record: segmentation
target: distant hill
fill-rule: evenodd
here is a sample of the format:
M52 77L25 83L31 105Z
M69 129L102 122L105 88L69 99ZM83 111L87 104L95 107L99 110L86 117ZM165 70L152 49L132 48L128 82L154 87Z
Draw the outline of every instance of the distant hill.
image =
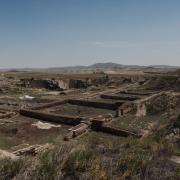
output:
M123 66L124 65L120 64L110 62L108 63L97 63L86 67L93 68L122 68Z
M119 68L145 68L145 66L131 65L124 65L116 63L109 62L107 63L97 63L92 65L86 66L78 66L62 67L56 67L49 68L47 69L57 71L60 70L69 70L84 69L104 69Z
M160 65L141 66L137 65L124 65L116 63L108 62L106 63L97 63L87 66L75 66L59 67L41 68L23 68L5 69L0 69L1 73L3 71L37 71L45 70L52 71L64 71L68 70L72 71L81 70L101 69L111 69L113 68L120 69L124 68L129 69L144 69L146 71L151 71L159 69L162 70L170 70L170 71L179 69L180 67L176 66Z
M133 68L138 69L175 69L179 68L175 66L161 65L153 65L147 66L131 65L124 65L116 63L109 62L107 63L97 63L87 66L78 66L62 67L55 67L49 68L47 69L56 71L61 70L69 70L86 69L103 69L120 68L124 68L135 69Z

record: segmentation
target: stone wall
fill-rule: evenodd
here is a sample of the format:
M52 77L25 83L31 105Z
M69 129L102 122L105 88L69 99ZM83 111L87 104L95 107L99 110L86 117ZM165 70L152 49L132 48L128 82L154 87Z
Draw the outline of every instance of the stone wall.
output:
M115 103L111 103L101 102L93 101L79 100L72 99L68 100L69 103L75 105L85 106L97 108L107 109L111 110L115 110L117 109L117 105Z
M98 120L93 120L91 126L91 128L95 131L99 131L107 133L112 135L121 136L127 137L128 136L132 136L139 137L142 135L136 134L136 133L121 129L113 127L110 126L105 124L105 122Z
M20 113L21 115L34 118L39 119L45 121L53 122L58 123L60 123L70 125L78 125L82 120L83 122L84 118L79 117L58 115L57 114L47 113L38 111L22 109L21 108Z
M106 99L120 100L133 101L139 99L139 97L131 95L127 96L115 95L107 95L103 94L102 93L101 98Z

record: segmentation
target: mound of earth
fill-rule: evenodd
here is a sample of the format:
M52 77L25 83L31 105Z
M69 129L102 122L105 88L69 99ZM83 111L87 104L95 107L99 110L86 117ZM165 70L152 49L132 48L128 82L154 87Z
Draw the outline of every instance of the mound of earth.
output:
M171 93L163 93L157 97L156 95L154 98L150 99L148 103L146 104L147 108L147 112L150 114L156 114L162 112L166 112L170 110L175 108L178 104L178 100L176 96Z
M149 80L146 84L145 87L146 85L146 89L153 90L169 90L180 91L180 77L176 76L162 76L158 77L154 77Z

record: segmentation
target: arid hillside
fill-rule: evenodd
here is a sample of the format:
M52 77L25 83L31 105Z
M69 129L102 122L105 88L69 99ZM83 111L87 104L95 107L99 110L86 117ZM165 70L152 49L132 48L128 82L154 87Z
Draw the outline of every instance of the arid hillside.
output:
M136 179L157 180L157 176L159 180L180 179L180 99L180 78L177 73L167 72L148 73L140 69L133 70L121 69L112 74L112 71L89 71L82 73L64 73L56 71L50 72L41 71L37 72L25 71L2 72L0 78L0 179L5 180L11 179L16 180L22 179L27 180L35 179L39 180L74 179L87 179L91 180L98 179Z

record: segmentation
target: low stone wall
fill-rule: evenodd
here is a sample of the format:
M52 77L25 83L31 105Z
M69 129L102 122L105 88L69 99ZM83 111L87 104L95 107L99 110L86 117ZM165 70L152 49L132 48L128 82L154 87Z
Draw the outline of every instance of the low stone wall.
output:
M111 103L109 102L100 102L96 101L82 100L72 99L68 99L66 100L60 101L56 101L49 103L44 104L39 106L33 107L32 106L31 110L40 110L56 106L62 105L68 103L74 105L84 106L98 108L111 110L115 110L125 102L126 101L118 102Z
M82 121L86 119L79 117L58 115L56 114L48 113L37 111L22 109L21 108L20 113L21 115L34 118L39 119L45 121L53 122L58 123L60 123L70 125L77 125Z
M107 133L113 135L126 137L128 136L141 137L141 135L136 134L136 133L121 129L109 126L110 125L105 125L103 121L94 120L93 122L92 120L91 128L95 131L99 131Z
M124 136L125 137L130 136L139 137L141 136L132 132L120 129L114 128L115 127L106 126L102 126L100 130L103 132L118 136Z
M101 98L106 99L120 100L134 101L135 100L139 99L139 97L131 96L129 96L125 97L127 96L115 95L107 95L103 94L102 93Z
M147 96L152 95L158 92L154 91L149 91L143 90L145 91L122 91L119 93L130 95L134 95L143 96Z
M91 101L79 100L71 99L67 101L70 102L68 103L75 105L86 106L91 107L104 109L115 110L117 109L117 105L115 103L99 102L95 101Z

